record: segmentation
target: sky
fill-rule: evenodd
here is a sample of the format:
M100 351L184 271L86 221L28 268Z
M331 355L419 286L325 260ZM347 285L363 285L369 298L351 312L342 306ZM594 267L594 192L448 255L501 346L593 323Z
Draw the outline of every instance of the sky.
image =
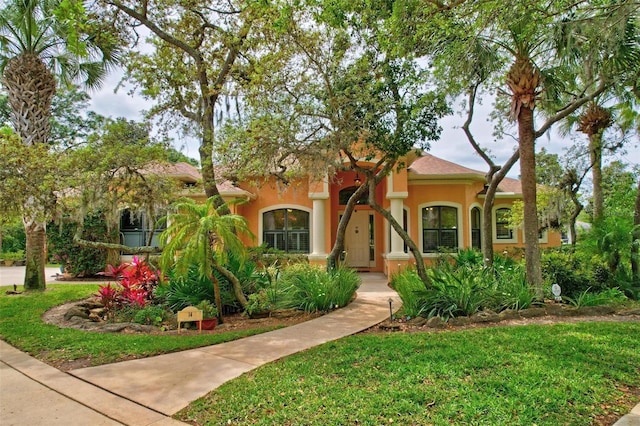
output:
M440 120L443 130L440 140L432 143L429 152L434 155L452 162L477 170L484 171L488 168L486 164L475 152L469 143L461 127L466 117L455 113ZM140 96L127 94L127 87L121 88L115 94L114 89L120 80L120 73L114 72L106 81L101 90L90 94L91 98L90 109L102 115L114 117L124 117L131 120L142 120L142 110L151 108L151 104ZM495 141L492 135L493 129L487 118L491 108L491 102L486 101L477 109L471 129L477 141L484 147L488 148L497 164L501 164L510 157L517 144L514 138L508 137L499 141ZM562 137L556 132L557 125L536 141L537 151L544 147L548 152L560 154L572 144L571 137ZM197 140L176 140L173 145L177 149L181 149L184 154L195 159L199 159ZM640 166L640 150L636 142L636 147L628 147L625 152L616 153L612 159L617 159ZM518 178L520 165L516 164L509 173L509 177ZM586 142L586 138L581 133L573 137ZM457 104L453 108L461 110Z

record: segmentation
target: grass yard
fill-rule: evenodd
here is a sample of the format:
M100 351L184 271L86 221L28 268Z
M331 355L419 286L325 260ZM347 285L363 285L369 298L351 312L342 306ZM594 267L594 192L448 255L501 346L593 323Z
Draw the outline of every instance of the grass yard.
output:
M191 405L177 415L179 419L202 425L467 425L610 425L640 401L640 323L579 323L538 326L499 327L440 333L388 334L361 334L330 343L262 367L224 385Z
M62 328L42 322L41 315L50 308L71 301L83 299L97 292L98 284L53 284L43 293L31 293L14 296L0 295L0 338L5 341L45 362L60 367L76 360L84 360L83 364L94 366L127 359L145 357L229 341L275 329L268 327L242 331L212 334L193 335L157 334L150 335L140 334L115 334L88 332L79 330Z

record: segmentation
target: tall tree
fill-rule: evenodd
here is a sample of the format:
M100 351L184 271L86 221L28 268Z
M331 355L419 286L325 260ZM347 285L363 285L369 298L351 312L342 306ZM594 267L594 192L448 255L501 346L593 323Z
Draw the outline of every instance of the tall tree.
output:
M515 4L505 10L503 2L494 1L478 2L465 2L450 13L457 25L447 25L444 31L426 32L421 28L433 28L433 23L420 21L421 14L413 15L413 9L403 10L398 22L405 28L416 28L416 35L403 44L413 45L417 52L430 54L433 39L439 37L446 41L462 44L460 51L464 53L464 45L471 46L475 43L466 43L470 39L481 39L493 45L509 68L499 67L492 72L494 82L498 82L497 76L503 76L502 87L506 86L510 101L509 114L517 129L524 210L525 257L528 281L536 291L537 298L543 298L542 280L538 242L538 222L536 205L535 141L556 123L599 95L608 87L615 84L620 76L619 72L606 72L603 63L596 67L593 79L586 81L562 105L556 104L540 128L535 123L537 105L545 110L551 104L549 100L557 98L575 77L576 69L566 65L564 48L553 35L569 28L568 22L579 21L584 25L609 29L627 21L634 11L633 5L614 2L596 6L588 2L543 2L536 0L529 0ZM505 93L501 86L495 86L499 92ZM585 33L595 38L595 31ZM401 28L399 32L407 32ZM584 51L577 48L578 53Z
M48 143L51 127L50 123L52 98L56 91L57 79L62 83L78 80L90 87L97 87L105 75L109 65L118 59L118 41L113 30L88 16L81 1L43 0L9 0L0 12L0 71L2 75L2 83L8 94L12 125L26 147ZM25 286L26 290L42 290L46 287L44 273L46 234L45 207L51 194L27 198L23 219L27 237Z
M357 201L365 196L369 205L388 220L393 229L403 238L414 255L420 276L427 281L421 253L402 226L375 198L375 188L390 173L402 166L399 160L413 149L427 149L430 141L437 140L440 130L437 121L448 109L442 97L430 90L427 72L410 57L397 57L387 45L383 22L392 10L381 6L375 13L356 2L330 2L315 4L309 2L305 7L292 12L272 51L279 53L269 58L270 63L261 65L244 88L247 92L246 114L225 129L221 153L225 159L232 158L233 171L248 176L274 176L286 184L296 175L333 179L333 173L343 170L355 170L365 179L349 200L338 224L335 243L327 259L328 267L334 267L344 247L345 231Z
M235 77L242 76L242 66L247 66L251 46L259 39L260 27L271 15L271 9L268 3L248 0L231 1L221 0L200 3L175 0L166 1L152 0L141 2L136 1L102 0L103 4L117 11L117 15L134 31L142 24L152 35L147 40L152 52L146 53L141 49L130 53L128 61L128 76L142 88L142 95L156 102L149 114L163 118L171 128L179 122L184 123L183 129L201 139L199 149L205 193L224 209L217 187L213 161L213 146L215 125L221 112L225 111L225 89Z

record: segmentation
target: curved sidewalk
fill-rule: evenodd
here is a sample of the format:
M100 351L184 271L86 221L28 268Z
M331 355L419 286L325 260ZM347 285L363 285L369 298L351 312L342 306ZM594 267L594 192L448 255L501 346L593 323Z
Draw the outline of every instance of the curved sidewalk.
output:
M37 423L21 417L20 412L11 412L9 397L5 398L5 377L11 376L15 380L31 380L72 401L71 407L67 408L70 420L76 416L74 409L92 411L91 415L105 414L105 418L94 420L91 424L119 424L108 419L130 425L167 425L180 423L168 417L227 381L264 364L306 349L359 332L387 319L389 315L389 300L392 300L394 311L401 305L396 293L387 286L387 279L383 274L361 274L362 280L356 300L346 307L310 321L274 331L226 343L147 358L63 372L44 364L0 341L0 364L3 377L1 413L3 424L54 424L54 422ZM63 420L66 414L61 409L56 412ZM28 397L21 400L28 405L32 402ZM17 371L8 372L9 367Z

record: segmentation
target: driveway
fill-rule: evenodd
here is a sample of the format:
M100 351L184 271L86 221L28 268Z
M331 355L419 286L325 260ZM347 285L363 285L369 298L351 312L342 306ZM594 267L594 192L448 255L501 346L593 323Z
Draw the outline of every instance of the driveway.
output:
M25 272L25 266L12 266L8 267L4 266L0 266L0 286L11 286L15 284L22 286L24 282ZM46 283L54 283L56 275L60 273L60 268L46 267L45 270Z

